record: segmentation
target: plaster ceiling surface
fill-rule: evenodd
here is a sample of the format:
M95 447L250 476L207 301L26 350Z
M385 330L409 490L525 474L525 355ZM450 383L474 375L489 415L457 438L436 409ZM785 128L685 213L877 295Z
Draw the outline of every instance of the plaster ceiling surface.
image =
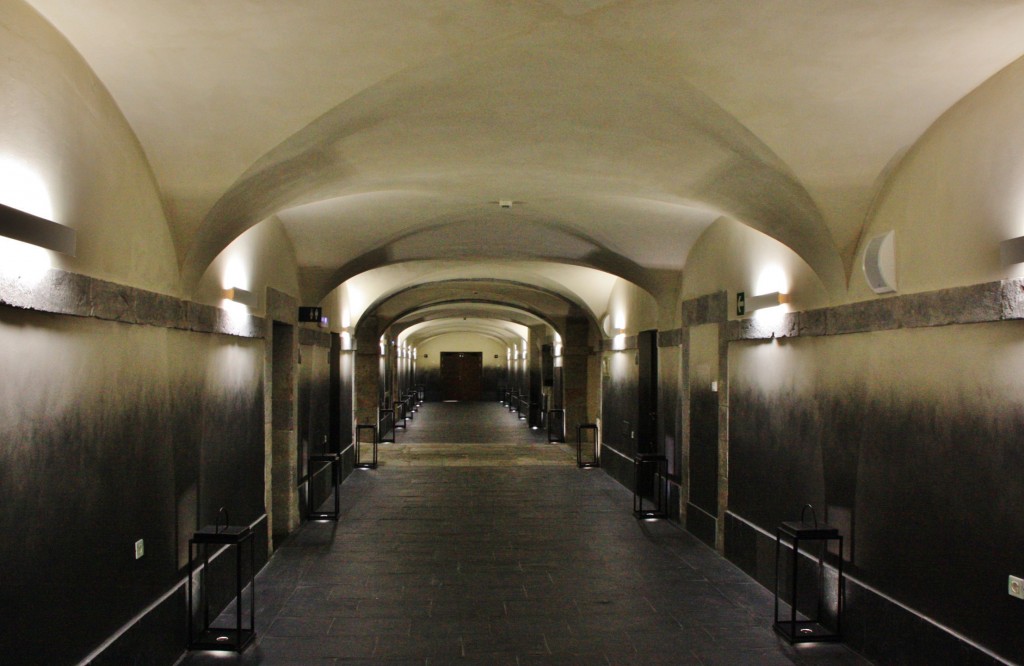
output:
M283 222L302 266L346 280L345 267L360 271L401 260L515 258L563 261L626 276L682 267L695 240L720 214L735 218L781 241L803 257L833 293L840 293L880 172L947 109L1024 52L1024 0L760 0L521 0L299 0L285 3L274 0L29 0L81 52L124 111L151 162L179 248L185 282L194 284L217 254L246 229L276 214ZM504 198L521 202L506 210L490 203Z

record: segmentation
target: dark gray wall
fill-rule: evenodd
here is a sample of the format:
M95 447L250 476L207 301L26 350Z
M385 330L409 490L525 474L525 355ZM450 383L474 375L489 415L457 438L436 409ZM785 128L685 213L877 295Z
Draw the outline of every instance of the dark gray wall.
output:
M657 441L658 411L658 361L657 330L648 330L639 332L637 339L637 356L638 372L636 400L638 404L637 409L636 438L638 450L645 453L664 453L663 442Z
M418 384L424 386L424 397L426 401L436 402L441 400L441 390L440 371L438 367L431 365L428 369L418 370Z
M820 517L836 524L847 538L847 571L858 580L1005 656L1024 655L1024 604L1006 595L1007 575L1024 572L1024 525L1019 512L1024 503L1024 446L1024 411L1020 398L1024 390L1024 323L1007 322L904 330L756 343L733 343L730 347L730 512L772 534L779 521L798 519L803 503L814 503ZM892 637L891 627L884 626L892 608L880 614L862 592L848 597L852 621L848 639L874 657L892 659L900 646L871 644L875 634ZM728 555L766 583L771 550L734 530ZM906 634L906 642L923 634L915 630Z
M5 536L0 543L0 604L4 618L0 652L9 663L73 664L182 579L188 540L195 528L214 521L218 507L227 506L233 523L250 523L263 514L263 341L17 310L0 305L0 532ZM183 651L184 606L179 604L179 624L153 628L160 634L134 654L141 660L172 661ZM144 538L146 555L135 561L133 543ZM261 538L260 559L265 559L266 540Z
M488 401L497 401L499 397L499 388L504 388L506 381L507 373L506 368L487 364L491 360L485 357L482 369L481 394L481 400ZM440 372L436 366L430 366L425 369L417 369L417 385L424 386L424 396L426 401L440 401L442 397Z
M337 379L337 403L334 407L338 424L337 441L336 450L343 451L353 443L352 425L353 421L353 415L355 355L350 351L343 351L337 358L338 375Z
M637 451L638 396L639 371L636 348L627 350L604 353L602 360L602 450L601 463L606 472L628 487L633 488L632 458Z
M330 335L307 329L300 329L300 343L298 399L298 456L299 478L295 481L300 487L300 512L304 519L308 510L310 483L315 484L314 498L319 505L330 491L330 467L319 464L309 468L308 455L325 453L330 450L331 372Z
M482 381L482 390L481 399L488 401L495 401L499 400L499 389L504 387L507 372L504 367L487 364L486 358L483 368Z
M664 452L668 460L669 486L668 510L670 519L679 521L680 484L682 480L681 469L681 456L682 399L680 389L680 380L681 360L680 347L675 345L669 346L659 346L658 375L658 434L659 450ZM678 332L673 337L678 338Z
M713 390L713 383L719 379L719 327L716 323L693 327L690 331L688 357L688 465L689 496L686 511L686 528L708 544L715 547L719 508L719 394Z

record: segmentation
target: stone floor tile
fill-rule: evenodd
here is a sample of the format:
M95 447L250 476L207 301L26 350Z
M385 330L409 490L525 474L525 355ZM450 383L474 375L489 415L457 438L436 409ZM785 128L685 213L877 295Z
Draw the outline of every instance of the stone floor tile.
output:
M278 616L263 633L268 636L281 637L314 637L327 635L334 621L334 617L284 617Z

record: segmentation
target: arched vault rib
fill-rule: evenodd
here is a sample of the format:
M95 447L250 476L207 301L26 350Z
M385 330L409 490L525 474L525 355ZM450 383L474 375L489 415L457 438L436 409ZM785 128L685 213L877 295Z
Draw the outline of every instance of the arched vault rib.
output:
M467 223L436 225L412 231L364 254L336 270L304 270L301 274L303 292L311 302L318 302L339 285L358 274L402 262L464 259L470 261L506 261L510 259L533 260L567 264L601 271L633 283L653 294L659 293L665 286L678 281L678 274L673 271L647 269L628 258L596 243L591 239L552 224L525 222L520 224L517 233L510 233L501 244L477 245L475 251L470 251L470 243L463 242L456 247L441 244L441 238L463 239L469 236ZM576 253L553 253L551 248L564 247L575 241ZM416 249L401 251L399 243ZM668 281L664 279L665 274L672 274Z
M498 319L460 318L443 318L421 322L404 327L397 331L396 338L414 347L421 345L437 337L456 332L469 332L481 335L509 347L522 341L526 335L526 326Z
M585 319L596 324L594 318L589 312L561 296L530 286L501 281L486 282L473 280L423 284L406 289L379 300L366 309L364 315L355 325L358 332L371 321L375 327L374 334L379 336L391 326L419 312L444 308L453 309L465 306L503 308L523 312L563 333L567 321L574 319Z
M341 285L323 302L330 307L336 307L342 322L356 322L368 311L377 305L411 289L420 288L419 294L425 294L426 285L432 285L429 298L442 301L488 299L495 302L525 303L528 311L539 298L551 308L575 307L595 321L604 314L619 278L593 269L545 262L463 262L423 261L391 265L361 274ZM423 299L419 296L408 301L408 307L421 307ZM526 293L535 294L532 302L525 298ZM523 293L508 293L511 288Z

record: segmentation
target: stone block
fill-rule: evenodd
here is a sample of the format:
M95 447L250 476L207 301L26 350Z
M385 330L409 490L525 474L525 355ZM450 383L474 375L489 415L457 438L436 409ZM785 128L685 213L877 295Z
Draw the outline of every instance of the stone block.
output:
M798 317L798 327L800 336L822 336L827 334L828 314L826 309L818 309L809 311L797 313Z
M675 329L667 331L658 331L658 347L677 347L681 345L682 341L682 329Z
M704 298L690 300L682 302L682 322L684 327L696 326L703 318L702 312L704 305Z
M1020 278L1003 280L1000 284L1000 319L1024 319L1024 279Z
M250 335L246 337L258 338L262 339L266 337L266 333L268 328L267 320L257 316L251 316L249 324Z
M879 299L859 302L827 310L827 335L833 335L866 332L895 329L899 327L898 311L899 307L897 299L893 298Z
M902 327L924 327L973 323L998 320L1001 312L1001 296L1000 283L993 282L982 284L907 295L895 299L898 310L897 316Z
M40 281L34 283L24 280L19 276L0 276L0 302L15 307L53 313L80 316L90 316L89 291L91 278L51 268Z
M90 297L90 287L92 279L86 276L58 270L51 270L47 276L47 284L40 286L41 296L50 300L48 311L78 316L88 316L91 310Z
M136 294L136 315L138 323L167 328L188 329L188 311L187 304L182 300L172 296L142 290L138 290Z
M127 286L103 280L93 279L90 284L89 294L92 316L101 319L131 323L137 323L136 305L137 289Z
M318 328L299 327L299 343L303 345L319 347L330 349L331 345L331 340L330 333Z
M246 313L230 312L220 308L208 306L212 312L199 312L200 319L204 326L210 321L208 332L247 338L261 338L264 334L263 318Z
M756 316L736 321L737 327L727 327L730 335L734 330L737 337L731 337L727 339L740 340L757 340L790 337L796 337L800 335L800 320L799 313L788 313L780 318L760 318Z
M722 322L728 319L729 309L728 292L722 291L707 296L707 311L705 323L709 323Z
M742 337L744 329L742 320L730 320L724 323L724 329L721 334L727 341L735 341L745 339Z
M219 324L219 309L211 306L192 302L188 302L188 315L189 329L198 332L208 332L206 333L218 332Z
M696 326L708 323L719 323L725 321L728 317L728 294L723 291L703 296L683 302L682 307L682 319L684 327Z
M267 320L293 324L297 323L299 302L296 298L290 295L268 287L266 290L266 316Z

